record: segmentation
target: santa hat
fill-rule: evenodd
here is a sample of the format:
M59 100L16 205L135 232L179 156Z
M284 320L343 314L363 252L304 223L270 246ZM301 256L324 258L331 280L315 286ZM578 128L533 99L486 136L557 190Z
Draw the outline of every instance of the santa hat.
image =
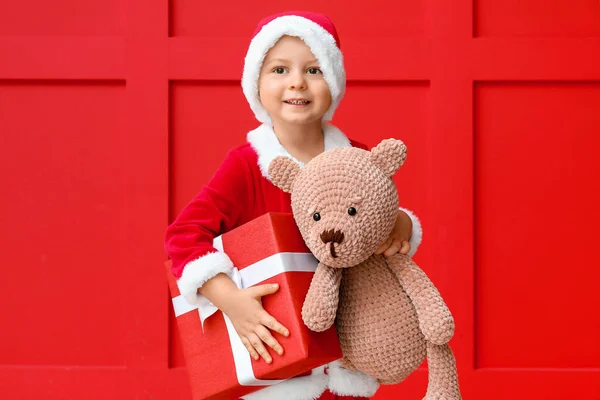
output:
M298 37L305 42L319 63L324 78L328 85L332 98L332 103L329 109L323 117L323 122L331 120L344 94L346 85L346 78L342 54L340 50L340 42L335 28L332 22L324 15L316 13L298 11L280 13L268 17L260 21L251 41L245 60L242 82L243 91L257 119L263 123L271 124L271 119L259 100L258 91L258 80L262 64L267 53L283 35Z

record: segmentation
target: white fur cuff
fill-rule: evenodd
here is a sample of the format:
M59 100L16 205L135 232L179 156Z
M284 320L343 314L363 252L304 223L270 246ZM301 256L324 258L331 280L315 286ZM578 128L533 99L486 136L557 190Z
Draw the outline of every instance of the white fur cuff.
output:
M200 295L196 292L204 283L218 274L223 273L229 276L232 274L234 266L231 260L225 253L219 252L207 254L185 265L181 278L177 282L181 295L183 295L187 302L193 305L199 304Z
M412 222L412 234L409 242L411 249L407 255L409 257L413 257L422 241L422 235L423 235L421 223L418 217L411 211L407 209L400 207L400 210L404 211L410 218Z
M379 383L375 378L358 371L353 371L345 369L340 366L339 361L335 361L329 365L328 373L329 377L329 382L328 387L331 392L338 395L343 396L368 397L373 396L379 387Z
M324 372L324 366L313 369L311 375L292 378L278 384L270 386L253 393L243 396L242 399L247 400L314 400L318 399L327 387L328 377Z

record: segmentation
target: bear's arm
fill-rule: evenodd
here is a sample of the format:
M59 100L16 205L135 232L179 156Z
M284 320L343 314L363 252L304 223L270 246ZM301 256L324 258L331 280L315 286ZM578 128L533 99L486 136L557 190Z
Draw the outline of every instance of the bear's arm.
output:
M441 345L446 343L450 340L454 333L454 320L447 306L436 288L425 273L408 257L402 254L398 254L387 258L388 264L397 277L400 283L413 303L416 310L419 321L420 328L426 339L434 344Z
M339 289L342 276L342 268L331 268L319 262L312 280L302 308L302 317L306 326L313 331L318 332L324 331L333 325L335 319L338 306L339 296Z

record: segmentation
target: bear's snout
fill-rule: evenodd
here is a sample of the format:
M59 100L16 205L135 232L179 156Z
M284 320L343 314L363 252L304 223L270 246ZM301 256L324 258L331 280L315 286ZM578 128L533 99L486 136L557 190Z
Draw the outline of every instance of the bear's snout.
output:
M324 244L330 244L330 252L333 258L337 258L335 251L334 243L341 244L344 239L344 233L338 230L331 229L325 231L321 233L320 237Z

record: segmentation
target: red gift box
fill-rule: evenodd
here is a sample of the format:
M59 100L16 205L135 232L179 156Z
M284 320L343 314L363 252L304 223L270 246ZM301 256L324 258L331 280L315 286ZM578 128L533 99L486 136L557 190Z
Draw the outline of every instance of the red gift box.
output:
M272 332L285 351L281 357L267 346L274 362L267 364L262 358L258 361L253 360L239 338L229 319L218 310L210 311L210 307L189 305L180 294L175 279L170 270L170 262L167 262L168 278L179 328L184 356L190 379L194 399L235 399L281 381L304 373L342 357L336 330L332 327L326 331L318 333L310 331L302 321L301 308L318 262L306 246L291 214L277 213L268 213L215 239L215 247L227 253L236 268L236 276L232 278L242 288L261 284L278 283L280 287L277 293L263 297L263 308L290 331L288 338ZM207 312L215 312L207 317Z

